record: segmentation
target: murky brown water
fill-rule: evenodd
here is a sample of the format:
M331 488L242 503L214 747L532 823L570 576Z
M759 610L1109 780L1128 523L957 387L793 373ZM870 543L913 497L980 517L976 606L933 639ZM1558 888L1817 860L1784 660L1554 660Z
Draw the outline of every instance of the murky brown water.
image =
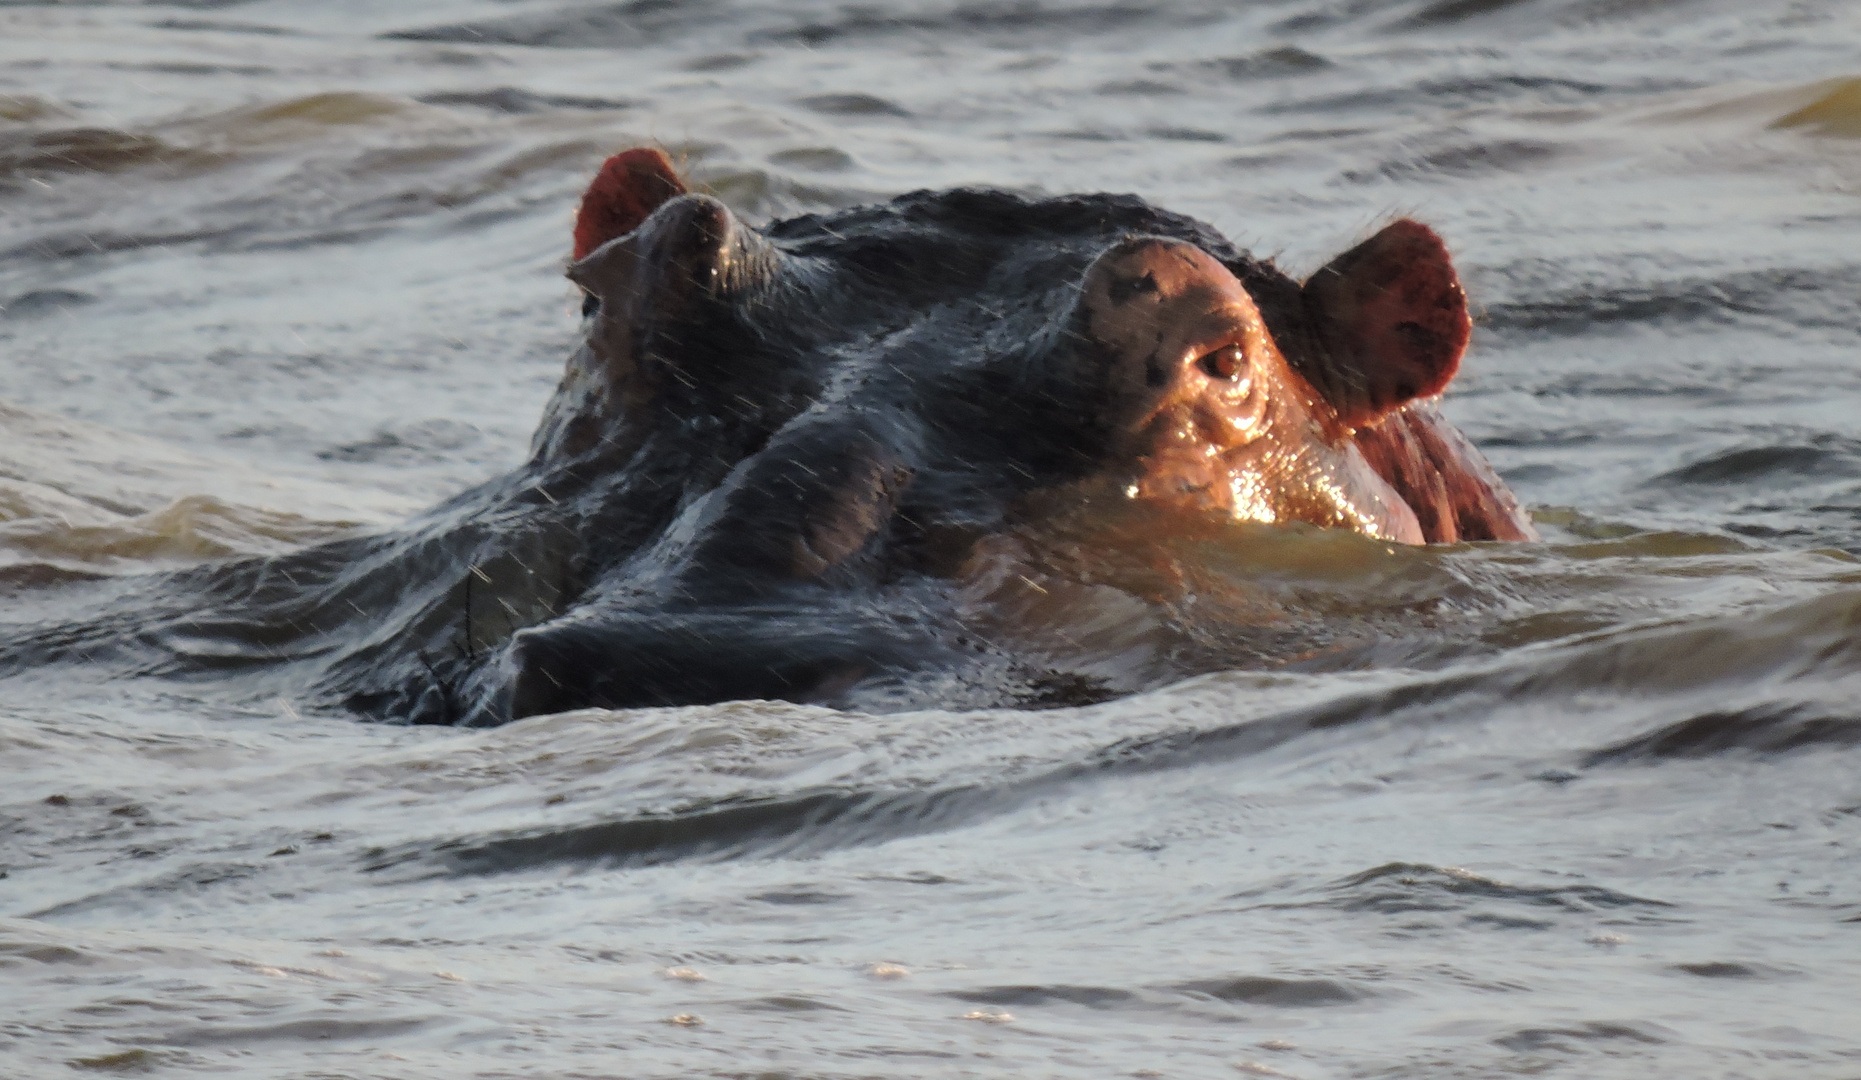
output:
M1248 529L1217 544L1099 518L1003 541L1003 560L1048 559L1039 590L981 572L966 602L1038 646L1049 634L1129 666L1197 599L1252 613L1261 638L1222 639L1240 669L1091 708L863 715L770 704L542 717L488 732L394 727L313 712L284 677L166 680L81 664L14 673L0 691L0 1075L737 1076L1852 1077L1861 1071L1861 385L1861 12L1838 0L1277 0L1265 3L935 3L196 0L192 3L0 3L0 633L13 638L102 592L160 589L135 575L376 529L516 462L578 327L562 269L574 197L604 153L650 140L752 221L966 182L1048 191L1135 191L1306 270L1396 213L1424 218L1449 238L1483 318L1447 408L1535 510L1544 544L1393 551L1352 538ZM1125 554L1083 571L1053 553L1110 535Z

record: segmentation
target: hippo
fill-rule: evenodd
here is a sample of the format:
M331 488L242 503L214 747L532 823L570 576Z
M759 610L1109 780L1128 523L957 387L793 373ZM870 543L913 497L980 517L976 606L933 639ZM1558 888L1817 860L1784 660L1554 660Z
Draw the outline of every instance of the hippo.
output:
M1124 194L1038 198L987 188L913 192L884 203L749 227L714 197L689 191L663 152L641 147L606 160L577 212L568 277L583 293L583 333L519 469L451 499L397 531L182 573L172 611L112 615L0 649L0 670L73 653L127 655L141 672L295 669L308 696L375 719L482 726L583 707L632 708L757 698L867 706L886 697L853 692L922 672L991 671L1002 705L1097 699L1133 689L1072 678L1050 659L1030 666L966 626L952 589L994 539L1058 508L1115 507L1164 519L1344 530L1390 545L1535 539L1530 519L1487 462L1435 407L1470 342L1466 298L1442 240L1424 224L1398 219L1300 282L1233 246L1210 226Z

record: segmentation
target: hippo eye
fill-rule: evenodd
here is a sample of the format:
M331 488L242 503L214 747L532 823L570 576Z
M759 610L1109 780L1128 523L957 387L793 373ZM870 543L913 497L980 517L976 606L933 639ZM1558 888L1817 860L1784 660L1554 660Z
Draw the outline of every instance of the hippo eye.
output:
M1234 343L1212 351L1202 356L1198 362L1202 369L1211 377L1226 380L1234 379L1246 367L1246 359L1242 347Z

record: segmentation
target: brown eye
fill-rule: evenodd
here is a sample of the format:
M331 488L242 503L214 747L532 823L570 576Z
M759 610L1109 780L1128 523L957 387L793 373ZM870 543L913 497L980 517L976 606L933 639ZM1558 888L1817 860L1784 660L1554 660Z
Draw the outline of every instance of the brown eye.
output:
M1239 345L1227 345L1202 356L1198 362L1205 372L1212 377L1225 380L1232 380L1244 369L1246 362L1245 355Z

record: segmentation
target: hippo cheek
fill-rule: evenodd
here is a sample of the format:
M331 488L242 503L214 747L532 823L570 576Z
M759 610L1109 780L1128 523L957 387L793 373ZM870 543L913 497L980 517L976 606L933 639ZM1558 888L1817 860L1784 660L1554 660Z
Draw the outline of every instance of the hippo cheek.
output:
M1243 379L1225 392L1203 392L1149 415L1134 441L1138 446L1133 479L1125 491L1131 497L1165 501L1199 509L1226 512L1233 510L1235 466L1229 458L1245 460L1258 456L1258 441L1266 432L1269 410L1265 394L1255 392L1255 380Z
M1169 434L1177 442L1194 445L1211 458L1254 444L1267 434L1272 421L1274 385L1259 369L1261 365L1238 346L1224 346L1213 350L1195 349L1196 357L1179 379L1180 391L1187 399L1175 411Z
M1349 528L1377 538L1419 543L1423 537L1413 513L1369 467L1330 405L1284 358L1251 296L1229 270L1192 244L1143 237L1110 247L1089 270L1081 292L1088 336L1106 357L1113 453L1130 464L1125 495L1252 521Z
M1173 441L1140 460L1141 474L1125 490L1127 496L1223 514L1237 520L1272 524L1303 523L1325 527L1348 528L1374 538L1416 544L1424 542L1415 514L1351 446L1327 446L1311 431L1286 439L1265 423L1256 432L1258 436L1224 452L1210 442L1191 439Z
M1351 446L1334 449L1323 444L1293 448L1270 444L1244 464L1234 462L1228 480L1233 499L1232 514L1241 519L1271 522L1299 521L1320 526L1348 528L1370 537L1410 544L1426 542L1414 512Z
M1268 523L1300 522L1323 527L1347 528L1375 538L1411 543L1424 542L1413 511L1370 466L1351 442L1332 439L1321 423L1303 408L1302 386L1295 377L1262 379L1275 384L1272 392L1260 394L1263 410L1248 432L1250 437L1208 457L1204 470L1212 491L1220 492L1219 507L1235 519Z

